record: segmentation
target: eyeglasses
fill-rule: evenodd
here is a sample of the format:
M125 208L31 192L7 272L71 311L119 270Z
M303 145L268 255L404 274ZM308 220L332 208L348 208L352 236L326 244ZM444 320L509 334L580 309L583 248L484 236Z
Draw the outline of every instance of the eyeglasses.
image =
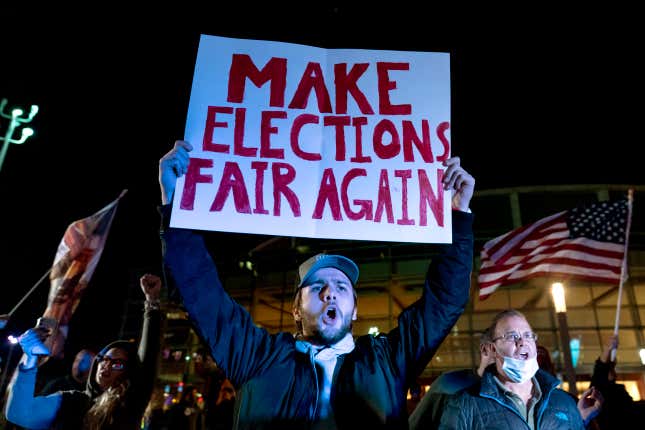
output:
M126 360L117 358L113 358L106 356L98 356L97 358L99 363L106 363L106 365L110 367L111 370L117 371L121 371L125 369L127 362Z
M492 339L492 342L502 339L506 342L511 342L516 343L520 341L520 339L524 339L526 341L530 341L534 342L538 339L538 335L533 332L526 332L520 335L519 333L515 332L508 332L503 335Z

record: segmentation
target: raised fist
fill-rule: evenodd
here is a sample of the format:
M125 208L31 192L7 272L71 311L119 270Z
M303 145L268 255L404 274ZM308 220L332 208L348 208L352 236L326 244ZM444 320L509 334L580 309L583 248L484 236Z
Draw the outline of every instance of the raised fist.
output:
M161 279L157 276L152 274L144 274L140 279L140 286L148 301L157 301L159 300L162 283Z

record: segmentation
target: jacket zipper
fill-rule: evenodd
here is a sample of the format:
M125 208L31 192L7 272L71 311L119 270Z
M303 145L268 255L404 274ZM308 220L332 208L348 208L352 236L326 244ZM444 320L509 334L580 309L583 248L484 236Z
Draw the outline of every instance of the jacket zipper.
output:
M312 411L310 414L310 421L315 422L317 411L319 396L319 385L317 372L313 352L313 348L310 348L309 351L310 364L312 365L312 368L316 385L315 396L315 400Z
M553 391L557 386L552 386L547 393L544 399L541 401L540 408L538 412L536 423L536 430L539 430L539 425L541 424L541 420L547 404Z

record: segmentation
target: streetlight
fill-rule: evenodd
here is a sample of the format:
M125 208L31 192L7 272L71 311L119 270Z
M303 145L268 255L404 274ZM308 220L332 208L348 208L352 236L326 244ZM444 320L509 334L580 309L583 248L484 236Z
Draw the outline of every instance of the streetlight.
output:
M552 288L551 291L560 329L560 339L563 351L566 379L569 385L569 392L577 396L576 377L573 366L570 345L570 338L566 313L566 305L564 287L562 283L558 282L552 284Z
M9 125L3 137L0 137L0 141L2 141L2 146L0 149L0 170L1 170L10 144L21 144L34 134L34 130L28 127L24 127L21 133L21 137L17 139L13 138L14 130L20 125L26 123L31 122L40 109L37 105L32 105L28 116L23 117L23 110L18 108L13 109L10 113L5 113L5 108L8 100L3 98L0 102L0 116L9 120Z

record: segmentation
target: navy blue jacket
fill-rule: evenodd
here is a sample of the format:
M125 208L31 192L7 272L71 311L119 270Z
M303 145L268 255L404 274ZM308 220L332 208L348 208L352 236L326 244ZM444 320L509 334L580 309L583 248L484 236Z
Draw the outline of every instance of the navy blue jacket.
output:
M295 337L289 333L271 334L255 325L246 310L229 297L222 286L215 267L200 235L190 230L167 228L162 233L165 266L170 279L179 290L188 313L200 336L210 347L213 358L238 389L235 422L235 429L277 429L312 428L317 416L318 381L312 356L297 350ZM443 246L442 254L431 261L422 297L399 315L397 328L384 335L357 337L353 352L339 356L334 374L330 399L338 429L355 428L357 422L370 429L408 429L406 397L409 385L421 372L462 313L468 299L473 256L472 215L454 211L453 216L453 244Z
M493 366L489 366L485 372L480 383L474 385L451 398L442 416L440 429L505 430L511 429L516 430L529 429L527 422L520 414L517 409L502 391L501 387L494 381ZM542 397L535 407L534 414L536 423L535 430L565 430L569 429L584 430L584 425L576 404L571 395L557 388L561 381L542 370L538 370L535 376L542 393Z

